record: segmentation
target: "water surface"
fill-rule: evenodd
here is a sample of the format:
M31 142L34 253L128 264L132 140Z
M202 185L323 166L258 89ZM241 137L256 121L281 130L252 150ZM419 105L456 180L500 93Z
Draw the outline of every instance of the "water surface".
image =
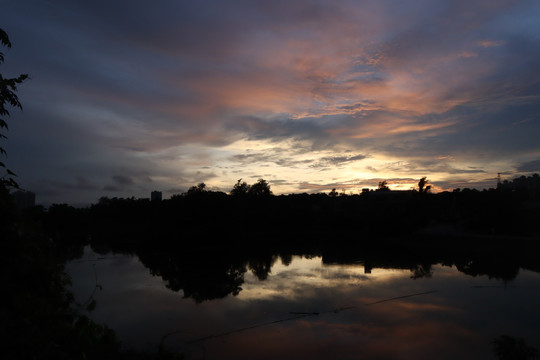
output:
M154 350L161 344L169 349L180 351L189 359L413 359L495 359L491 341L504 334L524 339L528 345L540 348L540 273L522 269L510 280L488 275L467 275L454 265L437 263L408 268L397 265L374 265L364 261L343 261L316 255L268 256L249 261L216 261L213 257L207 262L185 260L183 265L174 260L153 268L155 257L142 257L144 264L134 255L99 255L86 248L84 257L68 264L67 268L73 279L73 290L79 303L86 303L91 297L97 301L97 307L90 315L95 321L106 324L115 331L125 347L139 349Z

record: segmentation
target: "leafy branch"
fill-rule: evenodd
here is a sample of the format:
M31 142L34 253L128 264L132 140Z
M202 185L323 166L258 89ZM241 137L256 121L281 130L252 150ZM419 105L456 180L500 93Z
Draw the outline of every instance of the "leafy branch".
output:
M3 133L4 129L9 130L6 118L10 116L10 113L7 107L13 107L22 110L22 105L19 100L17 94L17 86L29 78L27 74L22 74L14 78L4 78L2 74L0 74L0 139L7 139L7 136ZM13 179L17 176L14 172L7 168L3 162L0 162L0 168L3 168L5 174L0 179L0 186L7 188L19 188L18 183ZM0 29L0 43L9 49L11 47L11 43L7 34L3 29ZM0 145L0 155L8 156L6 150ZM0 63L4 63L4 53L0 52Z

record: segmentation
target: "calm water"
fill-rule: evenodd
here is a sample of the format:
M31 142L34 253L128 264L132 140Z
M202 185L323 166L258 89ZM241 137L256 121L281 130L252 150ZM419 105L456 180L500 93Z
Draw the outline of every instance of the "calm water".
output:
M490 341L504 334L524 339L529 346L540 348L540 274L522 269L514 280L505 282L485 276L471 276L460 272L453 266L433 265L427 276L417 277L410 269L367 268L362 264L330 264L316 256L309 258L298 256L272 259L266 279L248 266L235 296L231 294L221 298L196 302L192 286L188 297L170 278L166 281L143 265L136 256L112 255L97 255L87 248L84 257L68 264L67 269L73 280L73 290L79 303L84 303L93 294L98 306L90 315L95 321L106 324L115 331L125 347L155 350L160 342L167 348L181 351L189 359L424 359L496 359ZM203 281L213 282L207 275ZM224 286L217 282L214 287Z

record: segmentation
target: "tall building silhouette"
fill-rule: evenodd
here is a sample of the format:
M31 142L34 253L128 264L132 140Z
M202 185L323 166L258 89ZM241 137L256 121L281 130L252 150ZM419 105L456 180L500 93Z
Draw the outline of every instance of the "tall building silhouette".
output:
M160 191L152 191L151 194L151 201L161 201L162 199L162 192Z

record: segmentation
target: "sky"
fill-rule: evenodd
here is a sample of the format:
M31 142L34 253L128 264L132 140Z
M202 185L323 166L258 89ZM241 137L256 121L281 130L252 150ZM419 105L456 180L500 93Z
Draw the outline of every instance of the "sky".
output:
M463 188L495 188L498 174L505 180L540 171L540 0L318 0L257 0L141 1L1 0L0 27L8 33L13 48L3 49L5 60L0 69L4 78L26 73L31 77L17 90L24 111L12 109L7 140L1 141L9 156L2 161L17 174L20 186L36 193L37 203L91 204L101 197L149 197L152 190L162 191L165 199L203 181L210 190L229 192L239 178L251 185L261 178L268 181L274 194L328 192L333 188L353 194L387 180L390 189L405 190L415 187L421 177L427 176L434 192Z

